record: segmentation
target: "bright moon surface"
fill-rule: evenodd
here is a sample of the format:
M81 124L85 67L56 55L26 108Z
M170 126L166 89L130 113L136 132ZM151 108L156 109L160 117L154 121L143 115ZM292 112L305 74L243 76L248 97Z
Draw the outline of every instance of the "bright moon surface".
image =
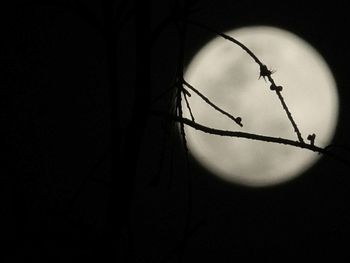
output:
M219 107L236 117L242 117L242 128L207 104L190 89L192 96L188 98L196 122L212 128L239 131L290 139L297 141L297 137L275 92L271 91L269 83L262 78L258 79L260 71L259 67L246 52L236 45L218 36L205 45L195 56L186 69L185 80L197 89ZM335 81L331 72L325 61L317 51L304 40L292 33L278 28L262 26L242 28L224 33L237 39L249 48L268 68L277 71L272 75L276 84L283 86L282 95L306 143L308 134L316 133L315 146L324 147L331 143L338 117L338 95ZM262 187L280 184L297 177L313 165L321 156L308 150L284 145L250 140L242 138L225 137L203 133L185 125L186 138L190 152L199 163L215 175L228 182L249 187ZM184 118L191 118L185 103L183 103Z

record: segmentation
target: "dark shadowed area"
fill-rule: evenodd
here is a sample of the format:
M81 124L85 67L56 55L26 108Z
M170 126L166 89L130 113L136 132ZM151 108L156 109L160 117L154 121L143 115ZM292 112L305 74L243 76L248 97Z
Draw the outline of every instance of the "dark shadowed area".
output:
M211 175L189 156L187 161L179 127L168 119L153 115L154 111L167 113L175 100L173 89L155 102L157 97L174 84L182 58L185 66L193 56L215 34L191 25L187 26L185 46L179 35L175 20L183 15L184 2L190 6L189 18L221 31L249 25L265 25L281 27L302 37L316 48L327 61L336 79L339 90L340 106L339 121L334 142L334 151L350 162L348 114L350 97L348 71L350 56L347 39L350 7L346 4L327 3L307 6L291 1L280 1L279 5L267 2L218 0L214 1L84 1L13 1L8 5L0 3L0 72L1 168L0 172L1 240L5 241L0 253L5 262L83 262L87 260L105 262L233 262L242 256L262 259L261 254L276 255L279 248L292 248L296 254L299 250L320 251L320 246L348 244L350 229L350 166L326 156L304 175L289 183L270 188L250 189L228 184Z

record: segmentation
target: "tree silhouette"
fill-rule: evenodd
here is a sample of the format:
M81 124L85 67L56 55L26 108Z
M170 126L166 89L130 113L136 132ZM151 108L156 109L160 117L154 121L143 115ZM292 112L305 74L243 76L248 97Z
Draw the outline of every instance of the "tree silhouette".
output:
M197 1L172 1L171 12L160 21L153 22L150 1L102 1L101 6L102 13L99 17L88 6L87 2L76 0L68 1L44 1L37 0L25 2L25 6L32 10L36 8L52 8L72 12L96 31L103 41L105 49L100 51L106 58L106 75L108 82L112 142L96 159L88 172L71 192L64 206L65 211L74 210L77 201L90 181L99 180L95 173L108 158L112 158L113 167L111 178L107 181L110 191L104 226L103 238L107 240L109 255L122 262L172 262L173 258L184 262L189 239L199 232L205 221L193 219L193 181L186 140L185 125L209 134L276 143L292 146L326 155L346 164L348 160L345 154L336 150L342 147L333 145L323 148L317 146L317 135L309 134L305 139L292 115L293 109L289 109L287 105L288 98L283 97L283 87L275 83L271 69L266 65L246 46L238 40L221 32L210 25L195 19L195 14L202 11ZM242 127L247 120L228 112L212 102L210 98L184 79L184 69L188 30L191 26L224 38L250 56L259 69L261 80L270 82L270 91L275 93L295 133L297 140L293 140L243 132L222 130L205 126L197 122L188 98L193 95L198 96L211 107L233 121L238 127ZM140 173L138 163L143 157L141 152L143 143L147 138L147 129L155 120L161 127L164 138L161 147L160 160L152 160L158 162L158 169L152 178L147 178L150 187L158 187L163 177L162 168L170 148L169 182L170 182L174 159L173 149L180 135L183 148L183 154L186 164L186 181L182 183L186 189L186 205L182 232L168 250L154 259L140 258L135 250L137 233L132 223L133 206L136 182ZM156 44L162 34L170 28L175 34L176 62L172 66L174 70L171 83L162 83L164 88L160 91L153 89L153 77L151 73L152 56L156 51ZM134 80L129 80L133 89L133 98L127 98L123 96L125 81L121 81L125 70L122 64L121 38L126 30L134 30L128 33L133 36L135 58L130 58L135 64ZM122 122L123 113L119 106L124 99L131 104L127 125ZM184 118L183 111L186 106L189 110L191 119ZM178 124L180 128L178 135L176 128ZM115 150L117 143L119 151Z
M331 150L332 146L328 146L324 148L318 147L315 143L316 134L308 134L306 143L297 124L292 115L291 111L287 105L286 101L282 94L283 87L277 84L272 76L273 72L250 49L238 40L230 36L218 31L203 23L192 20L188 11L190 5L185 4L181 11L182 15L175 16L182 21L176 20L177 24L178 36L181 42L179 49L180 58L178 62L177 72L174 79L174 83L171 87L175 96L175 108L168 107L172 109L171 114L157 110L152 111L153 115L162 117L169 121L177 122L180 126L180 134L186 155L189 153L186 145L186 136L184 126L187 125L202 132L213 135L242 138L259 141L282 144L292 146L311 151L331 157L349 166L349 161L345 155L340 155ZM282 108L286 114L298 140L296 141L278 137L274 137L237 131L222 130L202 125L196 122L189 102L186 98L192 96L192 92L199 96L205 102L211 107L232 120L239 126L243 128L244 120L240 117L236 117L217 106L208 98L184 79L183 68L184 58L183 51L186 41L186 28L190 26L195 26L221 37L237 46L247 53L257 65L260 71L259 77L266 81L270 82L270 90L275 93L281 104ZM179 250L180 255L183 255L186 246L186 242L195 231L190 230L191 213L192 185L191 175L189 172L187 181L188 187L188 210L185 228L183 238L172 252ZM187 107L190 115L191 119L183 117L182 107ZM155 100L157 101L166 94L171 92L168 89ZM185 106L184 105L183 100L185 100Z

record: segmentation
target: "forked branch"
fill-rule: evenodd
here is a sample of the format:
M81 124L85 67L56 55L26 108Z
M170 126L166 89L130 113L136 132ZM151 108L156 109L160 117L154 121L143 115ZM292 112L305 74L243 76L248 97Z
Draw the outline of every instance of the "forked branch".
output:
M229 113L220 108L213 103L205 96L191 85L187 82L184 79L183 81L185 86L192 90L193 91L202 99L209 105L219 112L226 116L235 122L241 127L243 127L243 124L240 122L242 121L241 117L235 117L233 116Z
M272 75L272 71L268 69L266 65L260 61L258 57L246 46L242 43L236 39L223 33L216 30L206 25L192 20L188 20L189 24L191 24L211 32L237 45L245 51L246 51L251 58L258 64L260 71L260 77L267 78L271 85L271 90L275 91L290 122L291 123L300 143L304 143L301 133L294 119L293 118L291 113L281 93L282 87L276 85L274 80L271 75Z
M342 156L338 155L331 151L329 147L324 148L317 146L312 143L308 144L303 142L295 141L288 139L279 137L275 137L250 133L238 131L223 130L209 127L190 120L186 118L182 118L175 115L167 115L160 111L152 111L153 116L161 116L166 117L170 120L180 123L180 124L189 126L195 129L203 132L208 134L227 137L245 138L246 139L265 142L280 144L296 147L303 149L309 150L317 153L326 155L335 159L349 166L350 166L350 162Z

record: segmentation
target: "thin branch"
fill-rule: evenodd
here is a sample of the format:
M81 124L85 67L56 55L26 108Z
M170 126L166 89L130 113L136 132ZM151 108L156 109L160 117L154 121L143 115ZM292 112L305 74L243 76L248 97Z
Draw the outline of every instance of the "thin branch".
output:
M183 118L182 103L181 88L178 88L177 94L176 109L176 116L180 116L178 117ZM183 123L180 123L180 128L181 134L183 141L183 143L186 154L187 156L188 151L186 137L184 129L184 127Z
M182 92L184 92L183 83L183 65L185 50L186 35L187 29L187 24L182 22L181 19L180 21L175 21L177 22L176 24L179 37L180 41L179 50L179 54L176 72L175 86L176 88L176 115L180 117L181 118L183 117L182 102ZM180 130L183 141L183 145L186 153L186 159L188 159L188 151L184 126L181 122L180 124Z
M190 106L189 102L187 98L187 96L188 95L184 94L184 98L186 103L186 105L190 114L191 118L192 121L195 122L195 120L194 116L192 112L192 110Z
M186 94L190 97L190 93L184 88L184 82L183 78L184 74L184 70L183 66L184 60L186 39L187 29L187 24L184 18L185 18L187 13L183 12L180 20L176 22L179 37L180 41L179 50L179 56L176 75L176 81L177 93L176 91L177 99L177 107L178 113L176 116L183 118L182 103L182 92L187 103ZM190 171L189 156L189 151L187 145L184 123L180 123L180 129L183 141L184 151L185 149L186 164L187 194L187 209L185 217L185 221L184 234L185 241L181 247L182 254L180 255L181 263L183 258L185 251L187 243L186 237L189 230L192 214L193 191L193 187L192 176Z
M293 146L310 150L316 152L322 153L326 153L325 149L313 145L302 143L288 139L283 138L279 137L275 137L262 135L243 132L237 131L222 130L208 127L200 124L199 123L195 123L190 120L186 118L180 118L173 116L173 120L177 122L183 123L195 129L209 134L230 137L236 137L267 142L282 144Z
M300 131L292 116L290 111L289 110L281 93L279 90L277 90L275 91L282 105L282 106L286 113L288 118L292 125L294 129L295 133L296 133L300 143L304 143L304 141L303 139Z
M204 24L188 19L189 24L191 24L204 29L222 37L227 40L234 43L239 46L245 51L249 54L249 55L257 64L262 65L264 65L263 64L251 50L242 43L234 38L216 30Z
M171 119L176 122L185 124L195 129L212 135L216 135L220 136L229 137L245 138L246 139L267 142L286 145L297 147L302 149L306 149L311 151L326 155L335 159L349 166L350 166L350 161L341 156L337 155L326 148L322 148L315 145L303 143L301 142L279 137L275 137L262 135L243 132L237 131L233 131L217 129L202 125L194 122L186 118L181 118L174 116L167 116ZM156 116L163 116L165 113L158 111L152 111L152 114Z
M281 87L276 85L274 79L270 76L272 75L272 71L268 69L266 65L262 63L254 53L247 47L239 41L232 37L218 31L208 26L198 22L192 20L188 20L189 23L196 26L211 32L222 37L227 40L237 45L247 52L250 57L259 65L260 71L260 77L264 77L263 78L267 77L270 83L272 88ZM287 106L283 97L279 89L274 89L281 103L283 108L286 113L288 118L292 125L300 143L304 143L304 141L301 135L301 133L296 123L293 118L291 113Z
M241 122L242 119L239 117L235 117L223 110L217 106L213 103L205 96L191 85L184 80L183 81L185 86L186 86L193 91L208 104L216 110L228 117L235 122L241 127L243 127L243 125Z

